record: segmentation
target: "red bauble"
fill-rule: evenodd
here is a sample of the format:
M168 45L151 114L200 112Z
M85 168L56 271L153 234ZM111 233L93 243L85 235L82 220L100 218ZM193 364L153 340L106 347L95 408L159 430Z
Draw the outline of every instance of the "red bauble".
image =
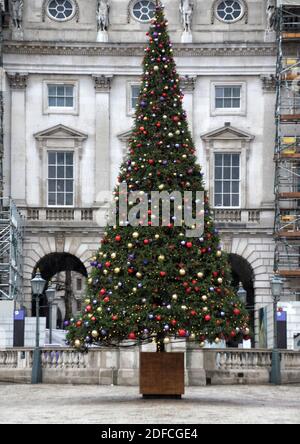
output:
M171 324L172 326L176 326L177 325L177 321L175 320L171 320Z
M103 299L105 303L107 303L111 300L110 299L108 296Z
M145 245L147 245L151 242L147 239L145 239L144 242Z
M149 159L148 162L151 166L152 165L156 162L152 159Z
M100 291L100 295L103 296L106 294L106 290L105 289L101 289Z
M89 312L93 309L92 308L89 304L86 308L86 311Z
M121 236L119 235L118 234L115 238L116 241L119 242L121 241Z
M206 323L207 322L211 321L211 316L210 315L206 315L204 319L205 319Z
M192 316L196 316L197 314L198 313L194 310L192 310L191 313Z
M186 293L189 294L192 292L192 288L191 287L187 287L189 288L186 288Z
M112 318L113 321L117 321L118 320L118 316L117 315L113 315Z
M180 117L179 116L175 116L172 118L174 122L179 122L180 121Z
M162 271L161 273L160 271L160 276L162 277L166 277L167 273Z
M242 313L241 312L240 310L236 308L235 310L234 308L234 315L238 316Z
M128 339L133 340L137 339L136 338L136 334L133 332L132 332L128 335Z
M194 247L193 246L192 242L187 242L186 245L186 247L190 249L190 248Z
M218 274L218 272L213 272L213 275L215 278L218 277L219 272Z
M186 337L186 330L182 329L178 331L179 336L182 337Z
M105 263L105 265L107 268L111 267L111 261L110 263L109 261Z
M234 331L233 330L230 334L231 337L234 338L236 337L236 332Z
M161 315L156 315L156 319L157 321L161 321L162 318Z
M76 325L78 328L81 327L82 323L82 321L77 321Z

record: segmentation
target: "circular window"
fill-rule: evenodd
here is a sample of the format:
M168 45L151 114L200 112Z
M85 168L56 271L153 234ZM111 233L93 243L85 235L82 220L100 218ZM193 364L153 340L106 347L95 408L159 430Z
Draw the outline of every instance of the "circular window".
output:
M244 13L244 8L242 4L238 1L236 0L223 0L217 4L216 13L219 20L229 23L231 23L235 22L239 20L243 17Z
M141 22L145 22L145 23L150 21L154 18L155 14L156 8L155 2L150 0L141 0L134 2L134 3L132 7L132 14L135 19Z
M58 21L64 21L72 19L75 14L75 10L74 3L70 0L50 0L48 4L47 12L48 12L49 17Z

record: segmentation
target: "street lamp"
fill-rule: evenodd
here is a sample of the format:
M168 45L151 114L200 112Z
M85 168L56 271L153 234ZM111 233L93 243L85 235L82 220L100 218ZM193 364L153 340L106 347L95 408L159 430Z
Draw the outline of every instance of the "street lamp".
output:
M45 287L46 281L43 279L39 270L37 270L35 277L31 280L32 290L33 295L36 301L36 344L35 349L33 355L32 378L32 384L38 384L42 382L42 373L41 356L41 352L39 342L40 337L39 306L39 300L43 293Z
M271 278L271 287L273 302L273 308L274 330L274 343L272 353L271 383L277 385L281 385L281 369L280 354L278 348L278 340L277 319L278 303L280 300L284 282L277 273Z
M247 304L247 292L244 288L242 283L240 281L239 287L239 291L238 289L237 295L242 303L245 305Z
M50 346L52 343L52 312L53 304L55 297L55 292L56 292L55 288L51 282L50 282L49 286L45 293L46 293L47 299L49 306L49 340Z

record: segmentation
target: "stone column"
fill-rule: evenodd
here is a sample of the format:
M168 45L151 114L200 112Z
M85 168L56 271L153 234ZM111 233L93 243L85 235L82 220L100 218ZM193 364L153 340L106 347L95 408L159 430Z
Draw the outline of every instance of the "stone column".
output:
M11 90L11 197L13 198L17 205L26 205L26 90L28 75L16 73L18 74L8 74L8 77Z
M110 185L110 93L112 76L98 75L100 76L93 76L95 82L96 100L96 134L95 157L95 205L103 204L103 200L99 193L107 192L111 192Z
M184 107L187 112L188 118L189 127L193 136L193 115L194 105L193 101L195 86L197 78L198 77L193 77L187 76L181 78L181 87L183 91L185 96L184 103Z
M264 104L262 115L264 120L263 125L264 130L263 139L263 149L262 153L263 159L263 167L264 171L263 178L263 188L264 192L262 204L263 207L271 208L274 207L274 187L273 189L275 165L273 161L274 156L275 138L276 129L275 126L275 117L274 117L276 102L276 80L274 75L261 77L263 94Z

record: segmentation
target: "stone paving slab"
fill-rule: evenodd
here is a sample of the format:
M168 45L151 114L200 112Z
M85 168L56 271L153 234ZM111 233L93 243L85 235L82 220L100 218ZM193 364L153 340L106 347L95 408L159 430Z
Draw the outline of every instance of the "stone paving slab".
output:
M137 388L122 387L42 385L38 386L22 385L0 385L0 424L24 424L31 423L54 424L58 423L77 424L181 424L300 424L300 386L218 386L198 388L187 388L185 397L181 400L144 400L139 396Z

